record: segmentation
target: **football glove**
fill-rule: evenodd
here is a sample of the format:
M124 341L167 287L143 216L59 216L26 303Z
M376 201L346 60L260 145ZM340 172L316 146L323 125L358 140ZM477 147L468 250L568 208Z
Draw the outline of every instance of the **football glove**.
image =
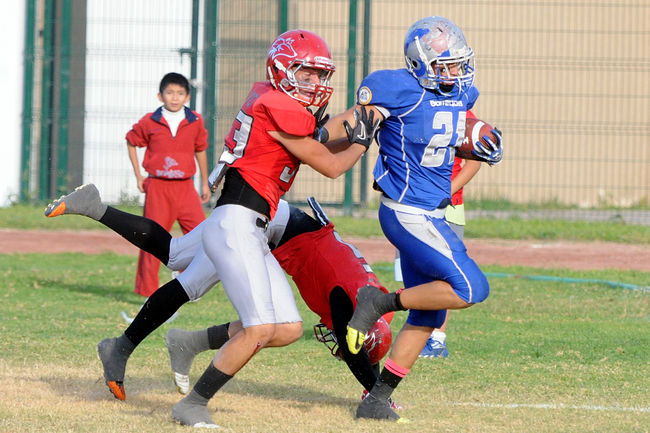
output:
M314 131L312 137L318 141L324 143L328 141L329 137L329 132L324 126L330 118L330 114L325 114L326 106L327 108L328 103L318 108L314 114L308 107L307 109L314 117L316 122Z
M380 120L374 121L374 111L370 110L370 115L362 104L359 109L354 109L354 118L356 122L355 126L352 128L348 121L343 121L349 143L358 143L364 146L367 150L372 143L379 128L380 124Z
M496 142L492 140L489 136L485 135L476 143L474 145L474 149L472 154L480 158L491 166L499 163L502 159L503 154L502 135L501 131L497 128L495 128L491 131L496 139Z

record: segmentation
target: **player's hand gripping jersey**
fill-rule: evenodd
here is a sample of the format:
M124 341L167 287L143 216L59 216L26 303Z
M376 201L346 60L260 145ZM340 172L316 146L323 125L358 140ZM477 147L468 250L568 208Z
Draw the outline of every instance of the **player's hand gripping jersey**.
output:
M246 182L254 188L270 205L272 219L275 214L280 197L290 188L301 162L266 132L269 131L278 131L297 136L311 136L315 127L315 118L301 104L281 91L274 89L269 82L257 82L253 86L246 100L241 108L231 129L225 140L225 148L219 160L237 169Z
M376 71L363 80L357 94L359 104L376 106L385 117L377 138L379 145L379 157L374 169L374 177L385 194L393 200L427 210L445 207L450 199L451 175L455 153L455 147L460 145L465 135L466 111L472 108L479 94L478 90L473 86L466 91L453 95L444 95L420 86L417 79L405 69ZM400 82L400 86L392 85Z

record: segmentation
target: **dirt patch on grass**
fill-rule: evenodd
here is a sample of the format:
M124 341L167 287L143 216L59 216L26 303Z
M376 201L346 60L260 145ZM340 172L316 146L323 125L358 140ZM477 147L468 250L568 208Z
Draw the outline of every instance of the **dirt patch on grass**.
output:
M517 265L541 268L563 268L583 270L610 269L650 271L650 246L603 242L536 241L516 240L467 239L466 243L470 256L480 265ZM0 250L4 253L47 253L78 252L88 254L95 254L109 252L120 254L137 255L138 249L113 232L89 230L85 231L60 231L0 229ZM370 263L393 261L395 253L394 247L384 238L365 238L347 237L346 239L358 248Z

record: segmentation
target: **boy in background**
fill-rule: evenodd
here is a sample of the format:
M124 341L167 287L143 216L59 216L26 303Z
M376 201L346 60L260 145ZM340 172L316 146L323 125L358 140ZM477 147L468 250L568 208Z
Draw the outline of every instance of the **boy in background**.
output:
M207 131L201 116L184 105L190 100L190 87L187 78L180 74L172 72L165 75L160 82L158 99L164 104L152 113L148 113L139 120L126 135L128 155L131 162L140 192L145 193L143 216L155 221L169 232L177 220L184 234L190 231L205 219L205 213L201 205L208 202L210 195L207 176ZM148 298L159 286L158 276L160 261L151 254L141 251L139 256L135 287L135 292ZM201 179L201 197L194 188L193 177L196 172L195 158L199 167ZM142 165L147 174L146 178L141 174L136 147L146 148Z

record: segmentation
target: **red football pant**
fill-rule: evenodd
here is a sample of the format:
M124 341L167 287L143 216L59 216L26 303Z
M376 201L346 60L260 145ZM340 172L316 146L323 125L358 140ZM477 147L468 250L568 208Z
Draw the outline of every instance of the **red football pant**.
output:
M147 178L144 183L145 194L145 200L143 216L155 221L168 231L172 229L174 222L178 221L181 229L184 234L190 231L205 219L205 213L200 202L199 196L194 186L192 179L180 180L166 180L154 178ZM159 288L159 277L160 261L150 254L140 250L135 286L135 292L147 298Z

